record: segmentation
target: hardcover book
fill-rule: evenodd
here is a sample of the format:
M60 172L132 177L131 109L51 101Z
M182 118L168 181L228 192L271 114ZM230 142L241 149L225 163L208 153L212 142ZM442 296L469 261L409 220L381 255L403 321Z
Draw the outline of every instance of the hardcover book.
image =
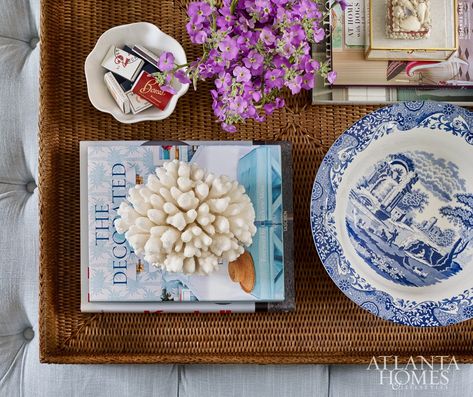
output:
M291 146L285 143L271 144L244 142L231 143L225 142L81 142L81 213L82 311L225 311L290 310L294 307L292 241L292 167L282 167L282 163L290 165ZM143 183L151 173L165 162L174 159L194 163L210 172L227 175L244 186L255 208L257 231L245 257L254 273L255 281L252 291L246 291L240 282L233 281L229 264L222 260L218 271L206 276L167 272L151 265L135 254L124 237L115 230L114 223L120 203L126 199L128 189L136 184Z

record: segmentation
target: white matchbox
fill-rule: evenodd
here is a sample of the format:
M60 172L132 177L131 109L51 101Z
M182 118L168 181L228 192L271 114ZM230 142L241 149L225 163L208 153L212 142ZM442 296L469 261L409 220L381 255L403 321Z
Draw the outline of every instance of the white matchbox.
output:
M144 63L142 59L114 46L111 46L108 51L102 62L102 66L108 70L124 78L133 82L139 74Z
M128 91L126 94L129 100L131 112L134 114L137 114L144 110L145 110L153 106L151 103L142 98L131 91Z
M104 75L104 81L110 93L114 99L120 109L124 114L128 114L131 110L129 97L125 93L114 76L112 72L109 72Z

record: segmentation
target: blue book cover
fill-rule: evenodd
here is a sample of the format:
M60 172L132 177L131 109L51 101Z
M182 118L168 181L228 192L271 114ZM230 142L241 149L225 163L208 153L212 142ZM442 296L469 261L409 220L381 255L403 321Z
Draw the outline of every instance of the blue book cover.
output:
M284 218L282 179L282 158L280 145L211 143L194 142L189 144L182 142L165 143L143 142L96 143L88 142L86 146L87 154L87 245L88 301L93 302L269 302L276 304L285 301L285 292L292 283L285 279L285 256L292 267L292 257L285 250L284 236L288 235L287 222ZM248 259L255 276L251 291L246 288L243 281L235 278L231 270L232 265L221 261L219 270L208 276L188 275L164 271L149 264L134 253L124 237L115 230L114 223L120 203L126 199L128 189L136 184L146 182L148 176L164 163L173 159L194 163L208 171L238 180L245 188L255 208L257 231L251 246L247 248ZM292 217L292 200L290 204Z

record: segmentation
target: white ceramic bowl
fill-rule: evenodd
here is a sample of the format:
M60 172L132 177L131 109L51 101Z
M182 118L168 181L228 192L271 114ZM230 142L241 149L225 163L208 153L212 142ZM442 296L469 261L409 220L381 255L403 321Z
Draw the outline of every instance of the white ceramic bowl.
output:
M94 107L103 112L110 113L114 118L123 123L132 123L149 120L161 120L170 116L174 110L179 98L187 92L190 84L182 84L176 81L173 85L177 92L171 99L166 108L162 111L154 106L135 115L122 113L109 92L104 82L104 74L108 71L101 66L102 61L111 45L122 47L126 45L141 45L158 55L165 51L171 52L174 56L177 64L186 64L187 60L184 49L175 39L164 33L157 27L150 23L140 22L114 27L108 30L101 35L94 48L85 61L85 72L89 99Z

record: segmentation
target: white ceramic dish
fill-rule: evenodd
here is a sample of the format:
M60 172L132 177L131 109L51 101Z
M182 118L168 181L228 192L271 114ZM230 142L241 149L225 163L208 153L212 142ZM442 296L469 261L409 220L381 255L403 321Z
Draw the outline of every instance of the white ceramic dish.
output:
M100 111L111 114L114 118L123 123L132 123L151 120L161 120L170 116L174 110L179 98L187 92L189 85L176 82L172 85L177 91L163 111L153 107L135 115L122 113L110 94L104 82L104 75L107 71L101 65L104 56L111 45L119 47L126 45L141 45L158 55L165 51L173 53L177 64L187 64L186 54L182 46L173 38L163 32L153 24L144 22L130 24L114 27L103 33L98 40L94 48L88 56L85 62L85 73L89 98L93 106Z

